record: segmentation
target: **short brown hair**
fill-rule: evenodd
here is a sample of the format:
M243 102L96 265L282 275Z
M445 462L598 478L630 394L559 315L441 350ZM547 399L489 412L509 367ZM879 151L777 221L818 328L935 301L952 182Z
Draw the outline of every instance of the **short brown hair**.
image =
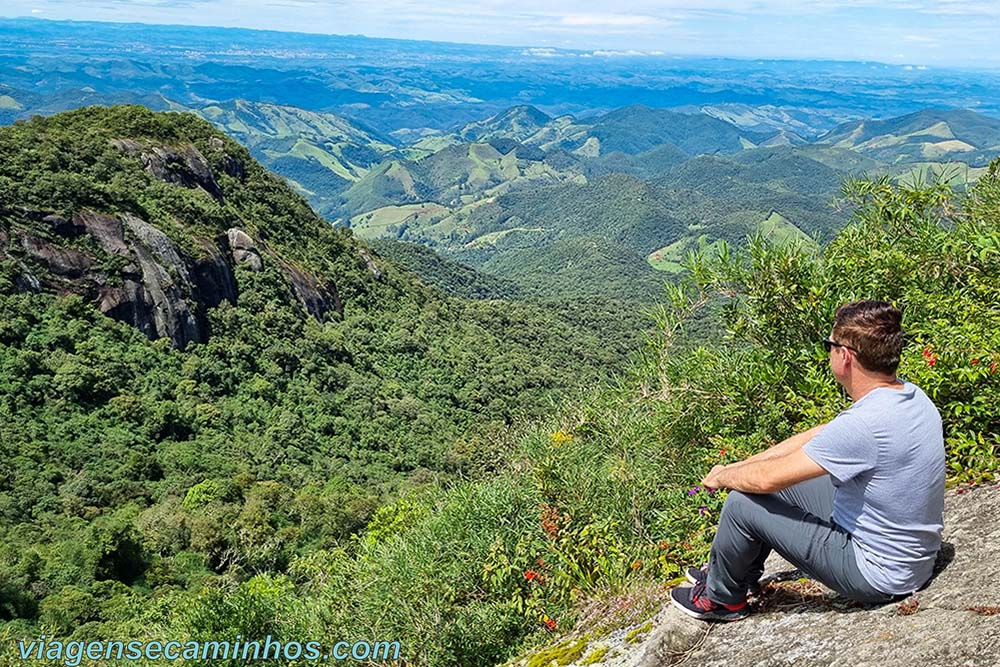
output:
M891 375L895 373L899 365L903 339L901 324L902 312L886 301L861 300L839 306L836 312L832 334L836 340L855 349L858 362L867 370Z

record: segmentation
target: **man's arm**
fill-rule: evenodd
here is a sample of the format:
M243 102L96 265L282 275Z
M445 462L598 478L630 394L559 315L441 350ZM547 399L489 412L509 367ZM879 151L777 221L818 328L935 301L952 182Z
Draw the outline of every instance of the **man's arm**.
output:
M750 493L774 493L802 481L826 474L826 470L816 463L800 447L786 454L775 457L725 466L716 466L700 483L709 489L724 488Z
M709 488L726 488L751 493L772 493L804 480L817 477L827 472L803 452L802 448L827 425L821 424L793 436L743 461L723 466L716 466L702 481L702 486Z
M803 432L796 434L777 444L742 461L731 464L726 467L744 465L750 463L777 458L785 455L800 449L825 427L826 423L816 426Z

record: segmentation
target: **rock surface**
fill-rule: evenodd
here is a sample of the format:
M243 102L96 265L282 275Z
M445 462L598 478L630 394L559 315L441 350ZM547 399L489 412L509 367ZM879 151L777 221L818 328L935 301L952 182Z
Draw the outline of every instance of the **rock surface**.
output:
M131 213L108 214L83 208L68 218L50 212L22 209L15 212L21 219L7 227L0 219L0 259L14 258L20 272L12 277L18 290L61 294L78 294L94 303L102 313L133 326L150 338L168 338L182 350L190 343L207 341L209 334L206 311L226 301L235 305L240 295L234 269L237 264L243 264L256 273L265 269L265 257L284 274L290 292L308 314L320 320L333 311L344 313L335 283L321 280L257 244L244 230L233 228L213 239L190 236L194 249L185 251L159 227Z
M139 142L129 139L119 139L112 142L117 148L132 157L139 157L145 170L154 176L166 182L180 185L189 188L201 188L219 202L223 201L223 194L205 157L192 144L186 144L180 147L162 146L146 146Z
M301 315L326 320L344 313L339 286L350 285L347 295L360 295L387 275L363 249L366 273L356 257L336 264L326 253L359 251L348 235L332 234L329 249L316 252L307 241L329 232L327 223L307 209L304 201L293 195L279 178L260 169L245 152L219 134L204 135L211 127L204 121L161 122L137 109L118 112L93 111L95 116L108 117L107 125L89 126L88 142L84 142L79 158L85 178L61 195L51 183L31 189L30 206L0 198L0 277L19 291L79 296L110 317L129 324L151 338L167 338L178 348L209 339L210 309L229 303L249 303L256 290L301 306ZM106 191L85 193L78 188L106 177L114 167L126 185L115 183ZM53 174L64 174L70 167L55 165ZM121 131L140 133L131 137L114 136ZM86 170L99 163L93 174Z
M543 664L602 665L618 667L652 667L680 665L695 667L789 667L795 666L884 667L896 665L994 667L1000 666L1000 484L948 492L946 499L944 542L931 583L923 590L898 603L879 606L863 606L843 598L801 574L774 553L767 563L762 595L752 602L756 612L743 622L712 625L692 619L666 604L648 622L635 624L603 638L589 641L573 661L550 661ZM534 665L531 655L516 664Z
M232 228L227 231L227 236L228 244L231 250L233 261L239 264L246 264L253 272L259 272L263 270L263 263L255 242L243 231L237 228Z

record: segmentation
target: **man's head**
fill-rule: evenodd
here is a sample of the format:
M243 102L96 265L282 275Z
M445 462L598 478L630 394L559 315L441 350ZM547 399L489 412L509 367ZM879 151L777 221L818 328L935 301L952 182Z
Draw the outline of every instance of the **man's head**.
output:
M843 383L853 372L860 372L865 375L894 377L900 361L902 346L901 312L886 301L862 300L842 305L836 312L833 328L829 339L834 342L831 350L830 365L837 379Z

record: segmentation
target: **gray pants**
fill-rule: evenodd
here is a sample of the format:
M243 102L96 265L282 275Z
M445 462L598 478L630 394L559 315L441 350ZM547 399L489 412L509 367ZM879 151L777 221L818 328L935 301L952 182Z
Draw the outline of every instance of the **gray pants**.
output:
M718 529L712 545L707 583L709 598L718 603L737 604L745 600L748 586L762 575L765 561L772 549L809 576L823 583L843 596L866 603L887 603L906 596L887 594L877 590L864 578L857 565L851 535L832 521L834 487L828 474L800 483L773 494L750 494L734 491L729 493L723 508Z

